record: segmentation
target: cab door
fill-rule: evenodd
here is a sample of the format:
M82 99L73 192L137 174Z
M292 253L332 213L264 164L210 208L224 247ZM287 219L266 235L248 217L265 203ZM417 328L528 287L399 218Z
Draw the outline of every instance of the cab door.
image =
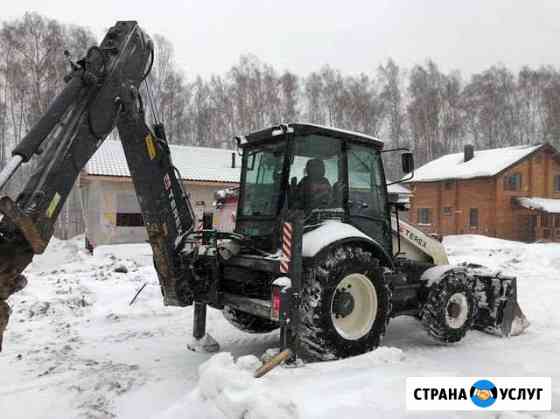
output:
M387 199L386 184L380 154L376 149L356 144L350 144L347 148L348 186L348 212L351 224L378 242L388 253L392 255L392 246L390 220Z

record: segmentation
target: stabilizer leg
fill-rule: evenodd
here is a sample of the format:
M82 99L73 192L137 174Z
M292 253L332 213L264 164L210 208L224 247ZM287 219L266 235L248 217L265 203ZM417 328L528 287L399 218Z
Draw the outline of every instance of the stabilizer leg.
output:
M196 302L194 303L193 328L193 340L186 345L188 349L194 352L202 352L213 353L219 351L219 345L213 337L206 332L206 313L207 307L206 303Z

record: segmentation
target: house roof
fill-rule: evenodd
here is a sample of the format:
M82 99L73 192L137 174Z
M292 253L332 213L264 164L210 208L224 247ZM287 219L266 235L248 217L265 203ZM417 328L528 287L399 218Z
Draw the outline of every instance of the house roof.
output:
M403 195L410 195L412 194L411 190L407 188L401 184L391 184L387 186L388 193L397 193Z
M445 155L422 166L415 170L413 178L407 183L424 182L428 182L452 179L468 179L482 177L490 177L495 175L506 169L529 155L544 146L544 144L536 145L525 145L483 150L475 150L473 158L465 163L463 152Z
M172 161L180 172L183 180L239 183L241 160L236 155L238 168L231 168L233 150L199 147L190 146L170 145ZM86 173L90 175L126 177L130 176L122 144L118 141L107 140L100 147L87 164L85 168Z
M515 201L520 205L525 208L544 212L549 213L560 214L560 199L553 199L537 197L514 197Z

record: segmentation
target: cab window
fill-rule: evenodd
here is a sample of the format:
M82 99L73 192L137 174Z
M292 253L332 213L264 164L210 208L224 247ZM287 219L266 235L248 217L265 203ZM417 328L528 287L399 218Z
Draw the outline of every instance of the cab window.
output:
M280 194L281 177L284 158L285 143L281 143L273 146L269 146L249 152L247 156L246 173L246 182L242 199L242 203L241 214L248 216L272 216L276 215L277 207Z
M316 209L341 208L340 178L341 174L341 141L335 138L313 135L300 137L296 137L294 143L294 156L290 168L290 195L289 204L291 208L303 209L307 214Z
M350 215L358 215L378 217L384 217L386 210L385 203L386 203L384 179L380 155L377 151L371 148L356 145L352 145L348 150L349 201L349 207Z

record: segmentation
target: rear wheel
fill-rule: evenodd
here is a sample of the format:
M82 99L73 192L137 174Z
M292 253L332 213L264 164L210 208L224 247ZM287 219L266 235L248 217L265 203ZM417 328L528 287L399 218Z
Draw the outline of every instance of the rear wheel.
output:
M451 343L460 341L466 334L468 330L472 328L477 308L474 292L474 279L466 273L462 272L450 272L438 283L432 286L429 292L427 300L420 314L421 321L430 336L439 341L445 343Z
M222 312L226 320L231 324L238 329L248 333L268 333L278 328L279 324L276 322L253 315L228 306L225 306Z
M343 358L368 352L378 346L385 332L391 309L391 291L378 270L379 262L371 253L357 246L349 244L335 247L319 255L311 267L304 272L302 296L300 307L299 348L303 357L311 361L316 361Z

